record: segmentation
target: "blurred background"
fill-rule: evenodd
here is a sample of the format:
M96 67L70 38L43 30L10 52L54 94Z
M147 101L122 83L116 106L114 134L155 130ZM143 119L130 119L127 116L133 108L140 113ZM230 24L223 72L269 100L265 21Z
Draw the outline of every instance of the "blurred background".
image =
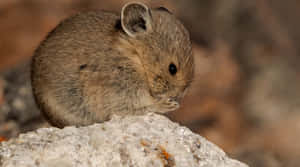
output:
M173 120L178 122L205 137L222 148L231 156L249 164L254 167L295 167L300 165L300 146L300 97L300 46L300 1L294 0L281 1L277 0L255 0L249 1L229 0L145 0L143 2L153 7L165 6L181 20L190 32L193 43L196 66L195 80L180 109L167 115ZM21 133L49 126L36 107L31 93L30 82L30 60L35 49L45 37L60 21L73 14L80 11L103 9L119 12L121 8L128 0L22 0L0 0L0 141L14 137Z

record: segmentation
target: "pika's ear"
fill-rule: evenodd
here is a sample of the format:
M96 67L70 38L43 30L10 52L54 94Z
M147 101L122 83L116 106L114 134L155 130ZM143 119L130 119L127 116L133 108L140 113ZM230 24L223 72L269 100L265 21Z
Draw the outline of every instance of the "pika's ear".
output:
M121 12L121 22L122 28L129 36L134 37L137 35L144 33L147 33L152 31L152 19L150 9L145 5L141 3L137 2L132 2L124 5Z

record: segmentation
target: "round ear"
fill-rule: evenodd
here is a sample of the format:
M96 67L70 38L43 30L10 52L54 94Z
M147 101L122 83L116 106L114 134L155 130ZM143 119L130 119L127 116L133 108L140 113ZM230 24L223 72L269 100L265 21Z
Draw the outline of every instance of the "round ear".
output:
M145 5L141 3L137 2L132 2L124 5L121 12L121 21L122 29L124 30L126 34L132 37L134 37L139 34L146 33L150 32L152 29L152 19L150 9Z

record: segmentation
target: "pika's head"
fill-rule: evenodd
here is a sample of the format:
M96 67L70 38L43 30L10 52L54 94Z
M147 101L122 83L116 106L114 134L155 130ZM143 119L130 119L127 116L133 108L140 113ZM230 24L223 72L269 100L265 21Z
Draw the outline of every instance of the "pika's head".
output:
M127 53L138 57L135 61L138 65L137 71L138 69L144 77L149 87L149 91L151 96L158 100L169 100L179 102L193 79L194 71L194 62L192 54L191 42L188 32L178 19L176 19L174 15L166 9L162 7L154 9L150 9L142 3L129 3L124 6L121 13L121 25L123 32L123 36L127 44L129 52Z

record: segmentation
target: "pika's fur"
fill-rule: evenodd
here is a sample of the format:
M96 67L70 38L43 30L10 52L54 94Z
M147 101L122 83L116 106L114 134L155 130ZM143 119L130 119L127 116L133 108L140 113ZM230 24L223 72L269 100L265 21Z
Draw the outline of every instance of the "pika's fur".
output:
M58 127L63 127L69 125L87 125L108 120L114 114L123 116L151 112L165 113L177 109L185 91L192 81L194 70L194 63L191 51L191 44L187 30L173 15L164 8L150 9L142 3L128 3L122 8L121 15L109 12L95 11L77 14L65 20L56 27L40 45L36 51L32 63L32 85L35 98L37 103L44 114L52 124Z

